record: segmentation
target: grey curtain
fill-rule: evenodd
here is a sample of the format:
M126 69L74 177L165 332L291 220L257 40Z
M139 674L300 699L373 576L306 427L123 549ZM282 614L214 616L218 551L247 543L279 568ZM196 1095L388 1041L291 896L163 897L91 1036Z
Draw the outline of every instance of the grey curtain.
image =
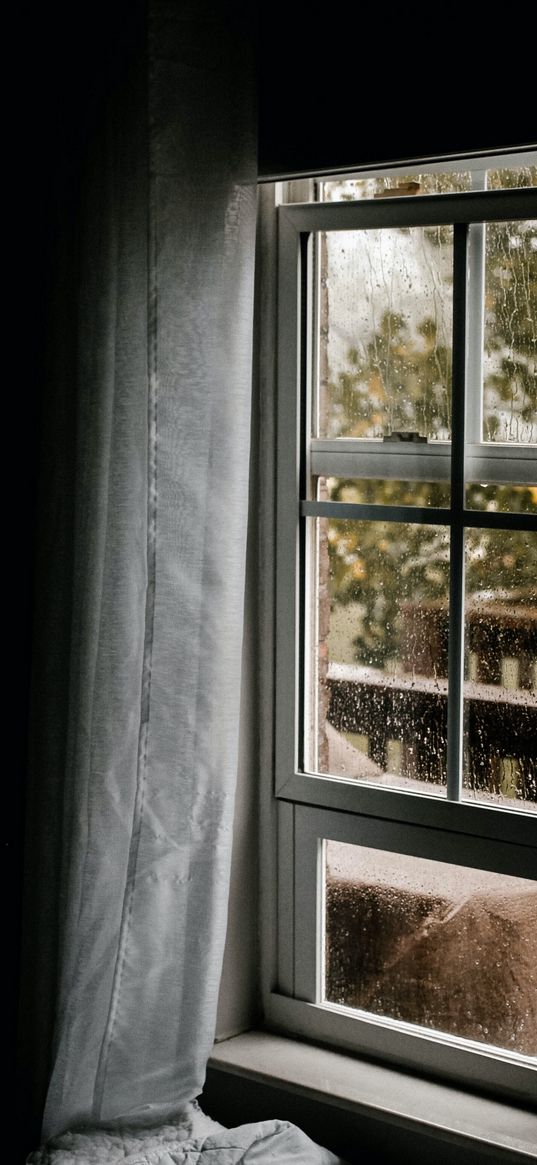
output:
M143 45L107 102L97 131L89 133L82 183L62 228L54 342L45 420L28 824L23 1034L28 1111L45 1104L44 1138L81 1122L164 1119L200 1093L213 1035L225 929L237 750L249 456L256 160L251 45L238 14L216 0L151 1Z

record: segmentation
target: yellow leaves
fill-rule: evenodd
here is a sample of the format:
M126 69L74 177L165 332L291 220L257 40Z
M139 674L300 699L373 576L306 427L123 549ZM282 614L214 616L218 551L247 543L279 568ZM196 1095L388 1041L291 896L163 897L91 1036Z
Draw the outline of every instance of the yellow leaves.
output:
M378 370L374 370L369 377L367 382L370 396L379 402L386 401L386 391L382 377Z

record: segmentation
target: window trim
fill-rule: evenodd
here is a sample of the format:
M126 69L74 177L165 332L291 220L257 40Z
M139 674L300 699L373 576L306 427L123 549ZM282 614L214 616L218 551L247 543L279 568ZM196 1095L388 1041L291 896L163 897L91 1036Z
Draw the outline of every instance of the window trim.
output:
M330 456L330 441L313 441L307 450L298 417L311 399L311 341L303 342L307 306L302 290L308 263L308 237L312 231L383 227L482 223L530 218L527 189L518 191L470 192L458 195L422 196L418 199L388 199L373 203L297 204L278 208L279 240L278 358L280 387L278 392L277 527L276 583L278 632L276 638L275 814L278 821L278 902L272 978L265 1000L267 1023L284 1030L439 1074L483 1084L483 1066L488 1088L526 1100L533 1097L532 1069L514 1062L509 1053L491 1053L478 1045L470 1051L449 1037L417 1032L399 1032L384 1021L357 1019L351 1010L291 997L301 990L301 953L297 957L295 919L304 921L309 944L319 928L318 913L304 910L304 868L317 870L318 847L311 837L312 822L344 821L353 833L359 820L369 832L373 818L382 819L387 836L391 828L442 831L460 839L482 838L484 855L491 844L496 856L490 868L496 869L499 853L514 845L518 864L533 878L537 868L536 821L516 810L441 799L402 790L381 789L341 778L304 774L298 762L302 692L301 651L295 652L295 630L301 623L300 574L298 564L304 553L303 516L319 512L320 503L305 501L304 482L311 468L318 472L322 457ZM491 454L498 473L507 479L511 450L474 446L471 451L481 478L482 458ZM510 515L468 512L462 509L465 525L510 527ZM380 517L378 506L366 515L363 508L341 503L347 517L355 507L362 517ZM536 529L536 519L517 515L513 527ZM345 455L365 454L365 443L349 442ZM519 461L528 463L532 454L525 451ZM290 385L301 384L300 400ZM435 464L446 451L434 450ZM289 504L289 498L303 499L299 506ZM373 1041L363 1036L366 1029L373 1031ZM294 572L294 586L289 588L290 570ZM450 512L439 511L438 522ZM438 1045L442 1047L442 1064L438 1057ZM536 190L528 198L535 205ZM459 470L459 488L465 479ZM334 503L325 503L334 514ZM419 1054L409 1051L413 1043ZM413 521L419 520L413 506Z

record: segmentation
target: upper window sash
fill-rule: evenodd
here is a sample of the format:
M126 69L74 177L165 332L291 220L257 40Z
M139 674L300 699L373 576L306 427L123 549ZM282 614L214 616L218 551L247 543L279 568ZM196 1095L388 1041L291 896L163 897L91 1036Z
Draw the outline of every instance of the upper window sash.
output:
M276 745L276 788L278 795L317 804L333 804L340 795L348 809L370 796L376 805L389 796L396 816L407 798L414 803L414 795L346 787L348 782L304 777L299 759L303 703L302 651L294 642L300 627L303 546L299 523L300 516L320 514L364 518L385 516L372 507L316 500L309 492L312 478L319 475L410 478L411 474L430 481L433 468L452 480L451 506L436 515L438 521L450 525L461 542L463 525L536 528L536 516L465 511L464 496L465 481L464 466L480 480L528 481L534 465L534 451L529 447L482 444L465 446L464 394L467 371L467 340L468 226L474 223L523 220L537 217L537 188L386 200L285 206L279 209L279 261L278 524L277 589L280 631L277 648L278 681L276 695L278 731ZM453 398L452 441L420 445L351 440L311 440L313 321L311 281L312 271L310 237L314 231L455 224L454 263ZM458 754L451 759L453 798L459 794L460 767ZM453 590L460 603L452 603L452 640L457 638L453 612L462 606L462 583L455 579ZM423 516L414 508L407 520L434 522L435 517L430 510ZM451 679L452 705L460 711L460 693ZM453 730L452 737L459 749L462 732ZM462 564L462 543L453 559ZM452 812L464 814L468 807L459 805ZM405 520L400 510L391 519Z
M486 191L472 191L454 194L421 195L415 198L393 198L327 203L305 203L279 206L278 214L290 222L297 233L310 233L314 231L340 231L410 227L422 227L509 221L523 221L537 216L537 186L504 190Z
M396 479L414 481L449 481L451 473L451 442L433 442L418 444L402 442L396 446L383 443L381 438L368 440L341 437L331 440L314 438L309 442L310 468L312 476L339 476L374 479ZM534 484L536 472L536 450L532 445L480 443L466 443L465 458L466 482L486 481L491 483Z
M464 263L466 328L464 352L459 355L465 364L459 388L465 387L465 476L468 483L486 480L492 484L531 484L535 478L535 449L514 443L493 443L480 441L481 387L481 360L483 309L483 287L478 268L484 257L476 245L476 231L487 222L522 221L537 216L537 188L524 188L515 190L475 191L465 193L325 204L311 203L281 207L279 212L297 236L304 238L312 232L455 225L473 226L474 234L471 247L466 246ZM327 475L441 481L449 479L452 441L433 441L424 445L383 443L382 439L371 440L340 437L333 440L313 437L307 441L308 473L313 476ZM461 288L454 287L454 298L460 299ZM460 358L455 350L452 359Z

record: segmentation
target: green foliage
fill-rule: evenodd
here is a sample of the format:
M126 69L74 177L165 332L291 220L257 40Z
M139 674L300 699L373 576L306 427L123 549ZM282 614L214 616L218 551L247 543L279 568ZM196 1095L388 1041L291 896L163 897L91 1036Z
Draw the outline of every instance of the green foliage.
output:
M451 381L451 358L447 346L438 340L436 321L429 317L423 318L412 335L407 321L399 314L385 311L378 329L367 344L362 358L357 348L348 349L347 368L340 371L335 382L330 385L330 411L337 419L337 432L333 435L361 437L370 434L372 430L378 435L395 430L416 430L427 436L448 431Z

